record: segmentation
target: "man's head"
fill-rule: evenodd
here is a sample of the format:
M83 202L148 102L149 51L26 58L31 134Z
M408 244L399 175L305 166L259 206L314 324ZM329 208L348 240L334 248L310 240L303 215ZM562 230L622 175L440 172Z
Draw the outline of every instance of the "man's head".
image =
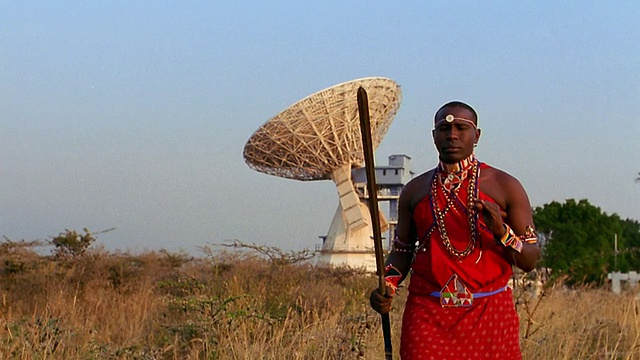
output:
M440 160L446 163L455 163L469 157L473 152L474 147L477 143L479 139L481 131L477 127L477 123L478 119L477 114L472 107L462 102L456 101L452 101L442 106L436 113L434 117L434 128L432 132L434 143L439 153Z

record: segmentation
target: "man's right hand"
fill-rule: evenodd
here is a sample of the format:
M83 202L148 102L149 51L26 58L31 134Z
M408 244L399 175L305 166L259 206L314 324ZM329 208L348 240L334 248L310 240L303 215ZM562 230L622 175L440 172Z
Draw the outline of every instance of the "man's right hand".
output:
M385 314L390 312L391 308L392 298L392 294L391 296L393 290L387 285L385 295L380 294L379 289L377 288L371 291L369 299L371 307L377 312L381 314Z

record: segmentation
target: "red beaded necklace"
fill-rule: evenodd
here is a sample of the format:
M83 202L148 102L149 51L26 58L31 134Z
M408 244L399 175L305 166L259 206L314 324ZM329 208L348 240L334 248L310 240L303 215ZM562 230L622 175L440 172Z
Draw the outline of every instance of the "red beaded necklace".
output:
M477 212L473 210L474 201L477 197L478 193L477 183L479 175L479 168L477 159L472 155L471 157L462 161L459 167L460 171L456 173L452 172L446 173L442 165L436 168L431 185L430 198L435 220L442 239L443 244L449 253L461 260L468 255L474 250L477 240ZM467 193L467 207L468 221L470 229L470 240L464 250L457 250L451 243L446 228L444 218L456 199L456 194L468 173L469 179ZM442 189L446 202L445 207L441 210L436 199L438 188Z

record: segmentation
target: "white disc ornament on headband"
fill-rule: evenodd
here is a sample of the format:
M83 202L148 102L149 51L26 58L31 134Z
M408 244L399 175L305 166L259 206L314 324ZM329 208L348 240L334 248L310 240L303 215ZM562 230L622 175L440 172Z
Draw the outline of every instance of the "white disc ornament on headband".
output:
M454 124L452 123L456 120L462 121L467 123L475 129L477 129L477 126L475 122L469 119L464 118L460 117L456 117L456 116L452 114L448 114L443 118L437 121L434 125L434 127L437 127L443 123Z

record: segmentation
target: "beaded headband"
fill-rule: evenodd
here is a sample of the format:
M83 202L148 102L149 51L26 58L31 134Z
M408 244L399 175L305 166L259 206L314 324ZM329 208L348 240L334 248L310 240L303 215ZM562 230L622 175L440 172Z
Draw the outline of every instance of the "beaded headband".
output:
M434 128L436 128L441 124L444 122L449 123L453 123L454 120L457 120L467 122L475 129L478 126L472 120L464 118L458 117L453 116L455 115L449 114L446 117L439 120L435 122Z

